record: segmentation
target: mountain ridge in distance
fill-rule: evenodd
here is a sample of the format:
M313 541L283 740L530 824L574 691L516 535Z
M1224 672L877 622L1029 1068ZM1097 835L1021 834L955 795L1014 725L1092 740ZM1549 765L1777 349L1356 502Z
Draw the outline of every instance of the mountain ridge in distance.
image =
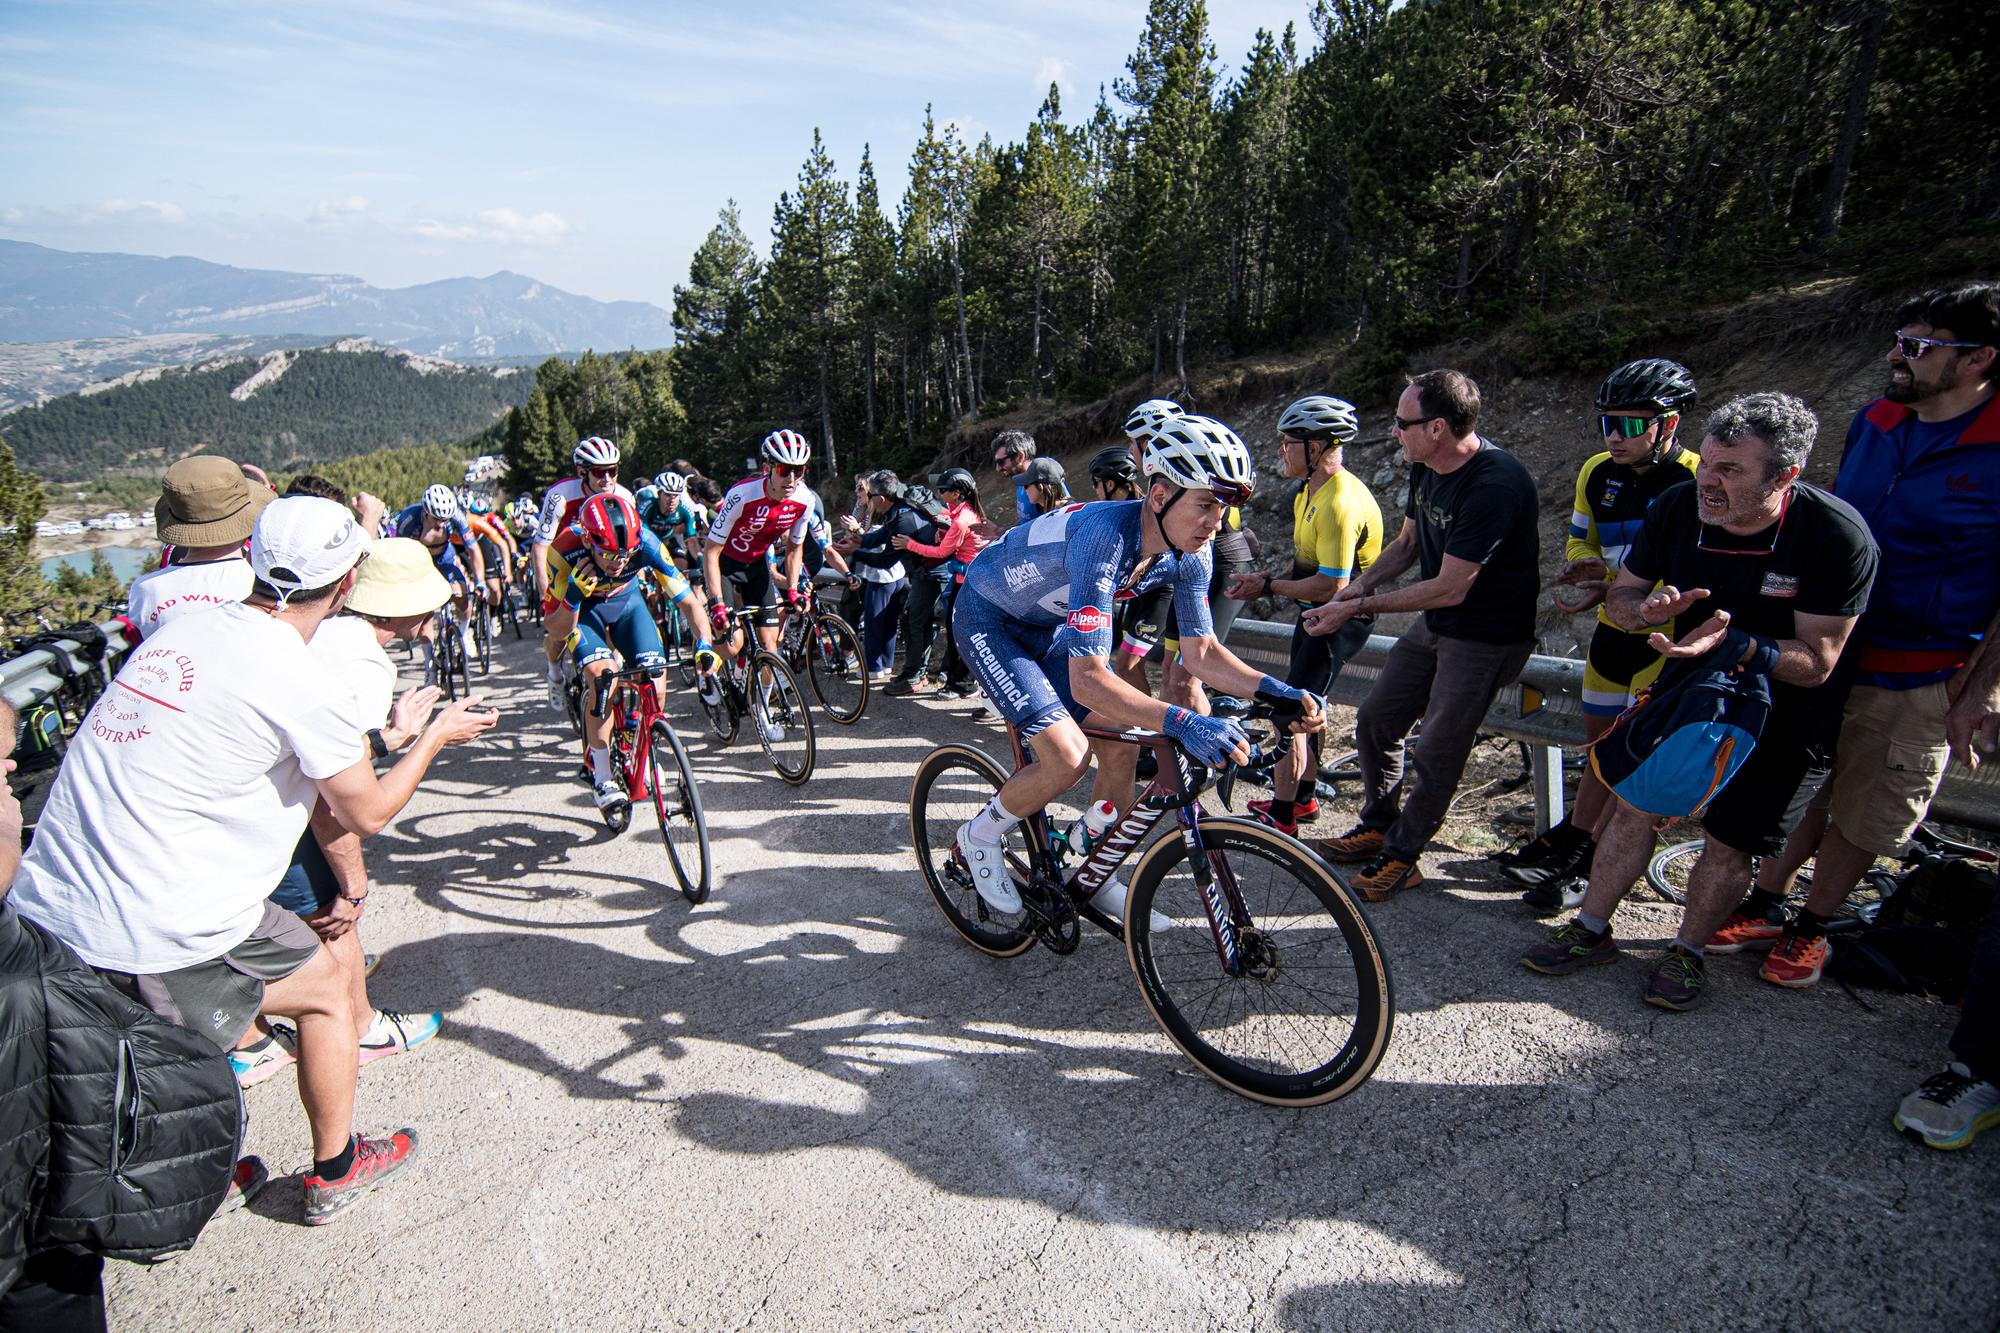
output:
M668 312L640 301L601 302L504 269L484 277L453 277L401 288L376 288L351 275L240 268L185 256L161 257L108 252L70 252L14 240L0 240L0 343L33 343L171 335L368 337L379 344L458 361L669 346L673 338Z

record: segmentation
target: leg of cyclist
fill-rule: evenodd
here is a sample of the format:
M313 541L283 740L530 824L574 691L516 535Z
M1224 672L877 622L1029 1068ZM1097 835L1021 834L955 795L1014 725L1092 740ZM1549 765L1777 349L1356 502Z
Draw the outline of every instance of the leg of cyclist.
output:
M609 756L609 709L598 712L598 683L613 667L613 651L608 641L607 628L595 607L579 612L576 618L574 657L583 681L583 721L595 802L601 810L624 802L625 794L614 779Z

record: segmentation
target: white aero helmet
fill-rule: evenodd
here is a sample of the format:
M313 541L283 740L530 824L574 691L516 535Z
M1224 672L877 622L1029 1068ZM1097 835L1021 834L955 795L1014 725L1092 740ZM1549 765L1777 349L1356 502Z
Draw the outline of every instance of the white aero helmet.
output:
M599 436L591 436L578 442L572 453L573 464L579 468L591 468L614 467L618 465L621 457L618 446L609 439Z
M804 467L810 456L810 446L803 436L789 429L779 429L766 436L760 447L760 455L765 461L796 467Z
M438 482L428 487L423 494L422 503L425 511L432 517L442 520L449 520L459 516L460 508L458 499L451 487Z
M1278 422L1279 433L1302 438L1325 436L1342 445L1356 440L1359 432L1358 416L1355 407L1343 400L1325 395L1310 395L1295 401L1285 409Z
M1248 449L1229 427L1209 417L1184 415L1163 422L1153 434L1145 449L1144 470L1148 479L1158 478L1182 489L1211 489L1224 504L1239 505L1246 501L1255 485L1255 470Z
M654 485L662 495L672 497L684 495L686 490L686 478L681 474L670 469L657 474L654 480Z
M1175 401L1161 398L1146 400L1131 410L1121 427L1129 440L1140 441L1147 439L1167 420L1182 415L1182 409Z

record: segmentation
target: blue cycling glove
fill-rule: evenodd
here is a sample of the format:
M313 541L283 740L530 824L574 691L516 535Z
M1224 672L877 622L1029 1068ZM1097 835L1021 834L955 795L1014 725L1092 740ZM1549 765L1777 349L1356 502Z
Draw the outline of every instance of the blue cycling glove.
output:
M1234 720L1210 717L1177 706L1169 708L1164 726L1165 733L1180 744L1196 762L1214 768L1230 761L1234 750L1239 745L1248 746L1248 737Z

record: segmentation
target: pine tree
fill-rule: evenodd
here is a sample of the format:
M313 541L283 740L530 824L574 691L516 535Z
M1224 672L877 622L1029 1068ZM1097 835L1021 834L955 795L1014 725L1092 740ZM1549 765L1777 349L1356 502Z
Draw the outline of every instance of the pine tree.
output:
M0 625L12 630L31 626L33 609L48 599L48 587L35 560L35 525L47 512L46 497L39 479L17 466L13 452L4 439L0 439Z
M829 473L838 473L834 379L848 335L854 219L845 183L839 180L819 130L815 129L812 148L801 170L796 191L781 195L774 213L772 253L765 272L762 320L766 342L789 389L781 405L798 415L816 415L823 457Z
M757 310L761 273L754 249L742 229L737 205L733 199L720 211L718 222L694 253L687 285L676 285L672 320L676 335L672 365L679 398L686 410L693 450L705 467L732 466L744 447L747 426L755 414L750 402L752 379L746 335Z
M855 187L852 295L859 330L865 442L874 443L878 429L877 386L881 371L879 358L881 339L895 312L896 240L892 226L881 210L878 184L868 145L864 145Z

